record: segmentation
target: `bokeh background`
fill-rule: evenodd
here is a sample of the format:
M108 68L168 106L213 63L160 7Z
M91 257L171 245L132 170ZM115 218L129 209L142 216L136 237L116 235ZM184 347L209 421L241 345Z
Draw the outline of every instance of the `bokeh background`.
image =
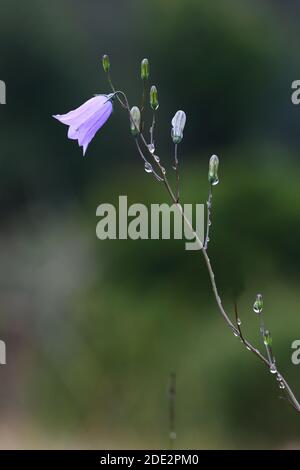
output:
M50 117L78 106L95 93L109 92L101 64L102 53L109 53L115 86L127 91L131 104L140 104L139 60L148 56L151 67L151 84L158 86L160 106L158 115L157 138L161 158L173 179L170 120L178 108L187 111L185 138L179 149L183 201L204 203L207 196L207 162L213 152L220 156L220 183L215 189L212 237L209 250L224 303L233 318L233 303L237 299L244 332L261 348L257 319L251 308L257 291L263 293L265 301L265 320L271 331L278 365L300 395L300 367L291 364L292 341L300 338L300 247L300 200L299 193L300 107L291 104L291 82L300 78L298 3L293 1L206 0L113 0L105 1L81 0L1 0L0 33L0 78L7 84L7 104L0 107L1 130L0 185L0 336L7 344L7 365L0 367L0 448L167 448L169 428L167 387L172 370L177 376L176 422L177 448L300 448L300 418L280 396L274 377L229 333L216 308L201 254L185 251L182 241L99 241L96 237L96 207L103 202L117 203L119 195L128 194L129 203L169 202L165 189L144 172L130 136L126 115L117 106L110 120L91 145L85 159L75 142L66 139L66 128Z

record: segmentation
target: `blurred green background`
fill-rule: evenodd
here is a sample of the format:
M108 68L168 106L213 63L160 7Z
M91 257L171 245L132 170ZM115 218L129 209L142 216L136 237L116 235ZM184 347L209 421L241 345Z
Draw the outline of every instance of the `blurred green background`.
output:
M185 251L183 241L101 241L96 238L96 207L103 202L117 202L119 195L128 194L129 203L169 202L165 189L145 173L130 136L126 114L117 107L111 119L90 145L85 159L75 142L66 139L66 128L50 117L77 107L95 93L109 92L101 66L101 55L108 52L116 86L127 91L131 104L140 103L139 63L144 56L150 58L151 82L158 87L160 104L156 134L160 155L172 179L172 147L169 122L178 108L187 113L186 137L180 146L181 192L184 202L204 203L207 196L207 161L213 152L220 156L220 182L215 191L210 254L225 307L233 318L233 303L237 299L244 331L256 345L262 347L252 306L257 291L264 293L266 322L272 332L274 349L280 369L300 396L300 367L291 364L292 341L300 338L300 249L299 146L300 107L291 104L291 82L300 78L298 3L293 1L205 0L153 0L149 1L1 0L0 33L0 78L7 84L7 104L0 107L1 132L0 337L7 343L7 365L0 368L0 447L127 448L166 448L168 444L168 403L167 390L170 371L177 375L176 422L177 448L300 448L300 418L280 396L274 377L229 333L217 310L200 253Z

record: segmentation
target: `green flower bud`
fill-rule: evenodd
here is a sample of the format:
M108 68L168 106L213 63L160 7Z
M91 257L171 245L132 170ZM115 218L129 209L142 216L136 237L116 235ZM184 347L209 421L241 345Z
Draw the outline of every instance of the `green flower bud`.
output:
M156 86L152 85L150 91L150 103L151 107L153 110L157 110L159 106L157 90Z
M104 71L106 74L109 71L110 67L110 65L109 56L105 54L106 55L103 55L102 59L102 63Z
M141 63L141 79L144 80L148 80L149 76L149 62L147 58L144 58Z
M139 108L137 106L133 106L130 112L131 119L130 122L130 126L133 137L140 133L141 115Z
M184 111L180 110L176 112L176 113L172 120L172 127L171 134L174 144L176 144L180 143L183 137L183 131L185 126L186 120L186 115Z
M259 314L260 313L262 312L263 308L263 299L261 294L257 294L256 300L255 301L253 307L254 312Z
M272 346L272 338L270 333L269 330L265 330L265 332L263 336L263 338L265 346L270 347Z
M209 165L208 180L211 185L217 185L219 181L218 177L218 173L219 159L216 155L212 155L209 161Z

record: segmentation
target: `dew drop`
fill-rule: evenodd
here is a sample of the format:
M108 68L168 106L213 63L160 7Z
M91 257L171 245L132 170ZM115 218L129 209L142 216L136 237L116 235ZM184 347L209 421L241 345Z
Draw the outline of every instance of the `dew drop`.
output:
M150 163L146 162L145 163L144 167L146 172L148 173L152 173L153 169L152 170L152 165Z
M254 312L259 314L260 313L262 312L263 308L263 301L262 296L261 294L257 294L256 299L254 303L253 308Z
M239 337L239 335L235 332L233 332L233 333L235 337Z
M160 161L160 158L156 155L154 155L154 158L157 163L161 162Z
M161 167L161 170L164 175L166 174L166 171L164 167Z
M237 321L237 325L239 325L239 327L242 323L240 318L238 318Z
M272 363L270 367L270 371L272 374L276 374L277 372L276 366L273 362L273 365Z
M217 178L213 179L211 182L212 186L216 186L219 182L219 179Z
M248 346L246 346L247 350L251 351L251 348Z
M279 388L281 389L285 389L285 384L283 382L279 382Z
M154 144L150 144L149 143L148 148L151 154L152 153L153 154L155 150Z

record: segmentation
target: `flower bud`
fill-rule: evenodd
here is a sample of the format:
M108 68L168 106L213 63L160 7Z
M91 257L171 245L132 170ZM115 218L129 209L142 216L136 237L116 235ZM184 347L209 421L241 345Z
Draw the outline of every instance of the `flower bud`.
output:
M272 338L270 333L269 330L265 330L265 332L263 338L265 346L270 347L272 346Z
M254 312L260 314L262 312L263 308L263 299L261 294L257 294L256 300L255 301L253 307Z
M218 173L219 159L216 155L212 155L209 161L209 165L208 180L211 185L217 185L219 181L218 177Z
M102 63L104 71L106 74L109 71L110 67L110 65L109 56L105 54L106 55L103 55L102 59Z
M144 58L141 63L141 79L143 80L147 80L149 77L149 62L147 58Z
M133 106L130 112L131 119L130 122L130 126L133 137L140 133L141 115L139 108L137 106Z
M180 110L176 112L176 113L172 120L172 129L171 134L174 144L176 144L180 143L183 137L183 131L185 126L186 120L186 115L184 111Z
M150 103L151 107L153 110L157 110L159 106L157 90L156 86L152 85L150 91Z

